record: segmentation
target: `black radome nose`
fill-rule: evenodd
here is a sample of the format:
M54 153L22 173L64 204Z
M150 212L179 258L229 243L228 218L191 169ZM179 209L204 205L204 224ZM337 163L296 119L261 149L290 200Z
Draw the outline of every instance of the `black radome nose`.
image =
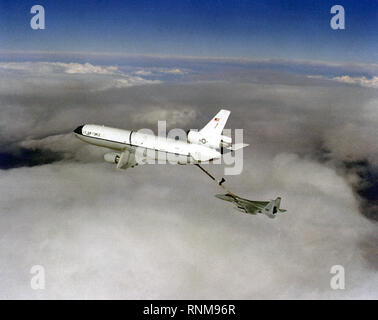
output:
M82 125L78 127L74 130L74 133L82 135L82 129L84 125Z

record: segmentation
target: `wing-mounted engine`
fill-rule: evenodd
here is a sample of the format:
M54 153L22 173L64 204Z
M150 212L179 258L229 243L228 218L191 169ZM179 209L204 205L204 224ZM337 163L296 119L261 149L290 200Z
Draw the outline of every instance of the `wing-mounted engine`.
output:
M104 155L104 159L106 162L118 164L121 154L120 153L110 152L112 153L107 153Z
M104 159L106 162L113 163L117 164L117 168L120 169L127 169L127 168L136 166L138 163L136 160L135 156L135 152L131 152L127 150L123 151L125 152L119 153L113 152L104 154Z

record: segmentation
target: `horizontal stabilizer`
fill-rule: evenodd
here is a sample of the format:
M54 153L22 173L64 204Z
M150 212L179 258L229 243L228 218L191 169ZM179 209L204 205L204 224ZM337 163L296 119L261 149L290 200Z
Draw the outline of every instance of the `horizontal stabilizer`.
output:
M250 145L249 144L241 143L237 143L229 147L224 148L231 151L236 151L246 147Z

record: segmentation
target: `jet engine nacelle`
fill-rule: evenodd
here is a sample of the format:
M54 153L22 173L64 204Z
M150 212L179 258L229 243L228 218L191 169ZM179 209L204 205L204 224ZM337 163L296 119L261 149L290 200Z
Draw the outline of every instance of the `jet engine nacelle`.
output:
M188 133L187 137L187 141L190 143L196 144L203 145L208 147L217 149L223 147L227 147L231 146L232 142L232 138L226 136L220 135L205 135L200 132L201 131L196 131L190 130Z
M231 147L232 145L232 138L227 136L221 135L221 147Z
M109 153L106 153L104 156L104 160L107 162L112 163L116 163L116 164L118 163L120 158L120 154L118 153L113 152Z

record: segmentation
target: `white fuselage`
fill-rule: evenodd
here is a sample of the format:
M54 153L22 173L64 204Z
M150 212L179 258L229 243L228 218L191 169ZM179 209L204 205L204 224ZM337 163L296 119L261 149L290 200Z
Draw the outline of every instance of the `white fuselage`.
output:
M189 143L185 141L172 139L134 131L125 130L98 125L86 124L75 129L74 133L80 140L97 146L104 147L119 151L129 150L130 151L141 150L146 153L148 157L156 160L160 159L161 153L165 153L168 155L172 155L171 159L175 159L174 162L179 164L196 163L203 161L210 161L221 157L221 153L215 149L202 145L194 143Z

